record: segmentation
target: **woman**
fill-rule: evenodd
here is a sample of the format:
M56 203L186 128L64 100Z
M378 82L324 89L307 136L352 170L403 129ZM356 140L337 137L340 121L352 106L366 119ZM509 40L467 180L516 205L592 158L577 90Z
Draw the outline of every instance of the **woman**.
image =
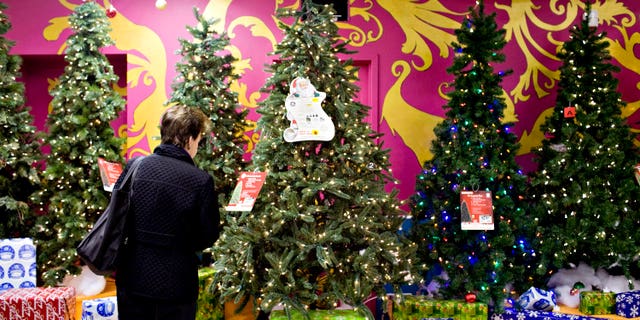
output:
M162 115L160 127L161 143L152 154L141 159L132 183L131 200L132 216L127 243L117 269L116 278L119 320L136 319L195 319L198 291L198 263L197 252L213 245L219 235L219 214L213 179L209 174L195 166L193 159L197 152L200 140L210 131L211 123L203 112L195 108L177 105L170 108Z

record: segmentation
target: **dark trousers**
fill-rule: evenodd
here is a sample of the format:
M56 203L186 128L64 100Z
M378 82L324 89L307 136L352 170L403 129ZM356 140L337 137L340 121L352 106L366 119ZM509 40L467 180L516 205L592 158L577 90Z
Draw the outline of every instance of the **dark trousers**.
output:
M117 290L118 316L118 320L194 320L196 315L197 305L196 301L185 303L178 303L162 301L162 302L151 301L129 296L121 290Z

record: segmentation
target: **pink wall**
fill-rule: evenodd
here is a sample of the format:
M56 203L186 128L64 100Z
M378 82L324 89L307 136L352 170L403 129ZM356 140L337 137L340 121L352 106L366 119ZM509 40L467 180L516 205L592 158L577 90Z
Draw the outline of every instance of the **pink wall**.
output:
M342 36L352 40L351 49L359 51L353 58L363 67L361 100L373 107L371 117L377 128L385 134L384 146L391 149L391 160L402 200L412 195L421 163L432 156L429 149L434 127L442 119L444 112L446 83L453 79L444 71L450 66L453 53L449 44L455 40L454 30L458 28L467 8L475 4L475 0L350 0L350 16L348 21L339 23ZM191 8L196 7L206 16L220 19L219 30L229 32L232 38L230 51L241 60L236 68L243 76L233 89L238 92L243 105L251 110L251 119L256 119L256 103L265 98L258 90L268 76L262 67L274 58L267 55L281 37L273 13L277 7L298 7L299 0L170 0L164 11L156 8L153 0L96 0L105 7L115 6L118 15L111 19L115 44L104 52L125 57L121 78L126 81L127 111L120 124L115 123L121 133L128 135L129 155L148 153L157 143L157 121L163 109L162 103L168 98L175 72L173 67L179 57L174 53L179 47L178 38L189 38L185 26L195 24ZM569 28L579 20L583 13L582 0L497 0L487 1L487 11L497 13L498 24L507 30L506 62L495 69L500 70L513 69L514 73L503 81L504 92L508 105L506 120L517 121L516 129L521 145L518 159L525 169L534 170L529 150L539 144L543 134L537 129L554 103L560 61L554 56L557 49L569 36ZM640 115L636 111L640 105L640 53L636 49L638 43L640 2L633 0L596 0L592 7L599 12L600 22L599 30L607 32L614 62L621 67L619 89L628 105L623 112L637 131ZM69 32L66 19L75 5L81 4L82 0L8 0L6 12L14 27L6 36L17 43L12 53L23 55L60 55ZM37 91L36 96L27 96L40 124L46 114L49 95L27 82L28 91ZM249 129L245 136L251 151L259 136ZM39 71L31 65L23 71L30 73Z

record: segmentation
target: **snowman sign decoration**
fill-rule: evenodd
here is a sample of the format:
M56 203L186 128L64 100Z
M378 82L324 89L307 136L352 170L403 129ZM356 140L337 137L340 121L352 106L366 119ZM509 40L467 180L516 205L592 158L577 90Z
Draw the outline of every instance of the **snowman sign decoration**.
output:
M308 78L298 77L293 80L290 85L290 92L285 100L286 116L290 123L289 128L285 129L283 135L284 140L288 142L309 141L328 141L334 138L335 132L335 128L331 119L322 108L321 105L326 97L326 93L317 91Z

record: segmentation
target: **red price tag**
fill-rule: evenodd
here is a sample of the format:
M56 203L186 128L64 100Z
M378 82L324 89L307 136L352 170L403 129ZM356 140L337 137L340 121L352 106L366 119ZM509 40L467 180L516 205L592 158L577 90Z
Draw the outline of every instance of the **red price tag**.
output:
M461 191L460 195L461 207L461 230L494 230L492 195L490 191Z
M576 110L575 107L571 106L569 106L564 108L564 117L567 118L574 118L576 114Z

